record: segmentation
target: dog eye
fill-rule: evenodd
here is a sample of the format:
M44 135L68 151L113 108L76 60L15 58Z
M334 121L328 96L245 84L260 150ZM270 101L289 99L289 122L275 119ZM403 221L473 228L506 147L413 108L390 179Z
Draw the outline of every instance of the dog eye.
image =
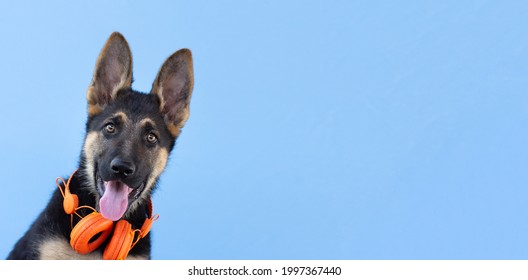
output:
M114 133L115 131L115 125L111 123L107 124L105 127L105 131L108 133Z
M155 134L151 133L149 133L146 138L148 143L153 144L157 143L158 139Z

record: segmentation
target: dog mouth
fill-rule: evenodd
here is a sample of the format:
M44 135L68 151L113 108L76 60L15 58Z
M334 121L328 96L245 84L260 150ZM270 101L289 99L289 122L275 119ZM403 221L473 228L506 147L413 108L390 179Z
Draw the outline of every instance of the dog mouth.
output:
M96 175L97 180L97 189L100 195L99 206L100 212L104 218L115 221L121 219L128 209L130 204L134 201L139 198L145 187L145 183L143 183L137 187L132 187L119 180L104 181L100 176Z

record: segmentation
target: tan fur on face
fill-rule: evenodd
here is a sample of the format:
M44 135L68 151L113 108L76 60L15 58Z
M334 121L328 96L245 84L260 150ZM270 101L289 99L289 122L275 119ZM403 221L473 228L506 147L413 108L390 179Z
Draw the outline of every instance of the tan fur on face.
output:
M146 118L142 119L139 123L139 127L143 128L147 126L148 125L155 127L155 122L153 121L149 118Z
M151 163L153 167L151 174L146 184L146 187L149 191L153 187L155 180L160 176L164 169L168 160L169 151L165 148L160 148L157 155ZM140 121L139 126L143 128L148 125L155 127L155 123L149 118L146 118Z
M83 150L86 161L86 168L85 172L86 176L84 179L88 181L89 185L96 186L95 178L93 178L95 162L94 161L94 155L100 151L100 145L97 145L100 136L98 132L94 131L88 133L85 139Z
M153 169L149 177L146 182L145 189L142 193L142 199L137 199L131 204L129 208L125 214L125 218L132 213L141 202L141 200L147 201L150 198L145 195L149 194L154 186L156 180L161 174L164 170L166 166L168 159L169 151L165 148L160 148L160 149L152 164L153 164Z
M115 119L117 119L122 125L126 127L131 125L132 123L127 114L121 111L115 112L112 116L107 119L109 121Z
M156 178L158 178L161 174L165 168L166 164L168 160L168 152L166 148L161 148L158 153L158 155L155 159L155 161L153 164L153 169L150 177L147 182L147 186L149 189L152 188Z
M112 117L115 118L119 118L121 122L127 123L129 122L129 118L128 117L124 112L120 111L119 111L115 113L114 113Z

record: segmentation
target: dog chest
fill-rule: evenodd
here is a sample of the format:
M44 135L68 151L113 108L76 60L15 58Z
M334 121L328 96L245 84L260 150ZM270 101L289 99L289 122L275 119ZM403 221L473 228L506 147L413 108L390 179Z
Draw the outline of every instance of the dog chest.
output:
M74 251L67 240L60 238L51 238L42 242L39 247L39 255L41 260L102 260L102 254L98 252L94 252L87 254L81 255ZM144 260L149 259L145 256L129 255L126 260Z

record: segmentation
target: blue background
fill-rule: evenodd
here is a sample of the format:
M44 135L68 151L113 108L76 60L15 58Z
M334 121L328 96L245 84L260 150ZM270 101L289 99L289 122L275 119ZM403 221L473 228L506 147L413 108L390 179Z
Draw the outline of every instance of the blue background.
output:
M48 202L56 176L67 176L76 168L83 140L86 111L85 95L98 53L112 31L121 31L129 42L134 58L134 88L147 93L163 60L179 48L190 48L194 54L195 85L189 118L154 197L154 210L162 216L153 226L153 259L528 259L528 3L524 1L152 1L121 1L0 2L0 59L1 99L0 175L2 179L0 210L4 217L0 238L0 256L5 256Z

